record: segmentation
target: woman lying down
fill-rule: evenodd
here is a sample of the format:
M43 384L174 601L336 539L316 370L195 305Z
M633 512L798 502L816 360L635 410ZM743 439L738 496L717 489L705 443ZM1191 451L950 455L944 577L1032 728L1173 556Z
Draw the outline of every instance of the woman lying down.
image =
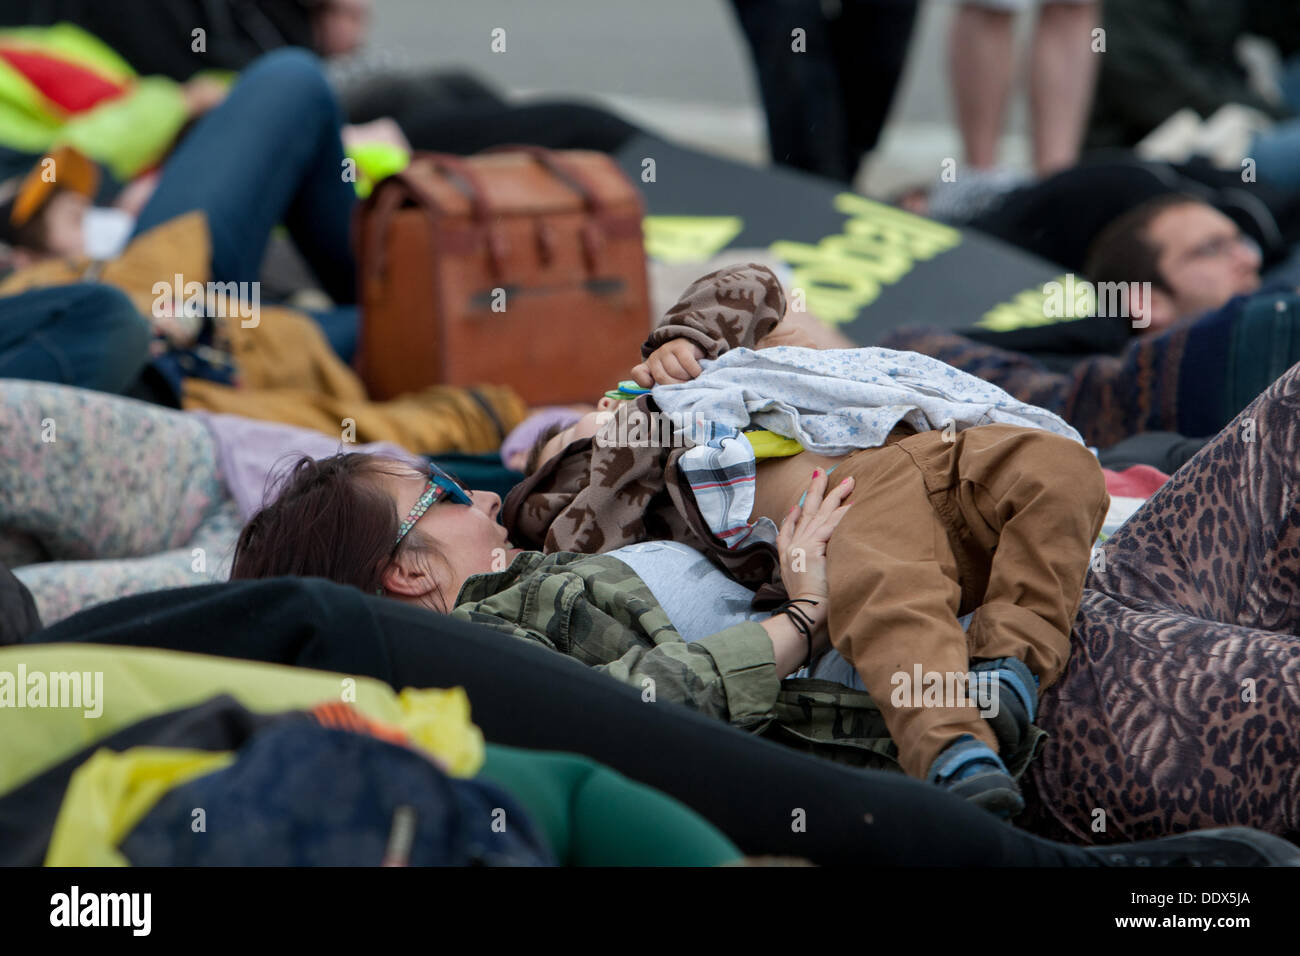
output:
M677 526L661 522L676 548L569 547L609 552L600 559L520 557L495 521L499 502L467 494L440 472L429 476L340 460L355 496L387 494L372 507L405 516L391 543L378 540L379 523L368 519L363 538L380 550L349 556L350 583L435 609L506 624L616 675L744 726L770 721L777 681L819 661L832 643L851 680L869 693L888 733L872 733L873 747L891 737L900 766L1005 817L1024 809L1013 775L1032 756L1037 688L1058 678L1069 654L1069 627L1108 502L1100 467L1064 421L925 357L877 350L826 351L778 348L763 354L806 353L812 379L853 408L808 416L784 432L805 450L756 471L750 439L722 432L682 449L677 441L603 464L607 484L639 477L645 512L620 516L612 497L592 504L594 529L616 521L631 545L660 536L646 518L668 489L659 477L676 462L698 507ZM770 270L744 266L706 276L687 292L694 325L669 338L661 327L653 357L707 333L715 350L756 341L785 314L783 294ZM307 501L322 466L308 462L273 506L248 525L237 549L233 577L309 573L295 543L322 545L321 518L342 503ZM765 584L783 600L759 623L749 617L754 597L743 584ZM623 435L628 416L616 417L600 434L613 456L632 450ZM780 367L750 387L788 398L790 367ZM881 367L876 381L856 381L849 367ZM764 306L732 316L736 294ZM828 710L821 735L833 744L836 721ZM668 612L664 601L686 593L697 598ZM717 568L688 547L694 543L717 557ZM604 577L607 591L580 581L593 573ZM340 511L360 515L365 504L349 499ZM722 485L728 492L710 505L707 492ZM628 523L640 522L645 532L627 536ZM836 440L826 420L840 419ZM968 631L957 619L971 612Z
M962 483L961 450L980 427L957 432L952 442L921 430L831 465L820 459L800 474L797 454L779 472L779 505L759 509L780 520L780 537L735 550L737 566L766 552L786 588L773 614L759 619L730 581L700 580L691 592L679 583L702 567L684 545L698 546L702 536L664 511L690 499L674 476L632 459L640 474L602 472L608 450L582 439L539 469L516 502L514 528L527 516L552 517L547 540L563 536L575 502L599 510L598 490L632 489L643 519L633 538L677 538L673 546L631 547L597 557L517 551L496 519L499 500L392 461L351 456L298 464L278 498L243 530L232 576L317 575L508 630L642 687L647 699L671 699L748 728L831 755L889 760L1005 815L1020 809L1014 781L1040 742L1032 717L1071 746L1048 745L1030 768L1031 821L1088 843L1130 840L1202 826L1242 823L1285 834L1300 820L1294 769L1300 765L1296 577L1286 569L1300 531L1295 478L1300 429L1294 408L1300 370L1292 369L1187 466L1108 543L1078 604L1105 498L1095 465L1076 442L1040 429L996 425L1006 457L990 480ZM936 643L934 631L963 634L957 615L987 605L998 556L1008 556L999 621L1021 622L1019 644L1012 627L992 627L983 639L993 650ZM995 675L998 708L981 707L978 693L954 701L896 679L959 672ZM843 685L780 679L819 658L830 644L851 664L871 696ZM907 441L947 469L948 488L917 487ZM577 494L560 495L545 479L561 474L586 449L591 472ZM949 514L882 535L889 522L921 514L921 503ZM918 635L951 666L930 666L902 633ZM837 575L851 622L836 638ZM943 520L964 520L975 544L953 538ZM1170 688L1195 685L1201 693L1174 697L1178 719L1169 719ZM1259 682L1256 695L1240 695L1243 667ZM924 595L928 619L916 613L908 582ZM764 466L758 470L755 503L764 498ZM1098 806L1106 810L1107 829L1093 827ZM765 296L733 296L744 310ZM1163 714L1159 738L1143 728ZM708 616L699 609L700 596L716 600ZM835 560L848 531L848 561ZM1044 623L1058 622L1064 649ZM1250 421L1251 443L1242 442L1242 420ZM884 589L886 614L872 606ZM1037 514L1010 534L1015 518ZM1021 693L1037 677L1044 689Z

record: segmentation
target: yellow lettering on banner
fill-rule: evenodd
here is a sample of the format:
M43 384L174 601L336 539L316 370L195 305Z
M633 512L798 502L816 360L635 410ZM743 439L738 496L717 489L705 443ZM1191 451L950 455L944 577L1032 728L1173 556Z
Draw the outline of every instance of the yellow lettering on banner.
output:
M889 284L896 282L912 268L912 261L904 252L900 252L879 238L873 239L860 236L851 235L828 237L821 242L827 254L863 270L882 283Z
M998 304L984 314L975 326L992 331L1008 331L1074 320L1092 314L1095 300L1076 291L1071 277L1063 275L1041 287L1025 290L1017 294L1011 301ZM1055 300L1071 295L1075 301L1068 303L1068 309L1056 308L1062 303Z
M961 243L961 231L951 226L922 218L890 206L853 193L841 193L836 196L833 204L835 209L855 220L865 223L872 223L898 230L909 236L917 258L930 258Z
M856 262L848 260L832 251L828 254L821 244L814 246L804 243L778 242L772 244L769 251L793 265L792 285L805 290L808 308L821 320L837 324L852 321L863 307L877 299L881 290L881 284Z
M718 253L743 230L743 219L735 216L645 216L643 222L643 232L646 252L653 259L667 263L704 262Z
M960 230L927 220L851 193L840 193L833 201L834 208L848 217L840 235L827 236L815 244L777 240L768 249L793 267L791 284L806 291L808 309L824 321L834 324L848 323L880 296L883 286L894 284L907 275L918 261L927 260L961 243Z

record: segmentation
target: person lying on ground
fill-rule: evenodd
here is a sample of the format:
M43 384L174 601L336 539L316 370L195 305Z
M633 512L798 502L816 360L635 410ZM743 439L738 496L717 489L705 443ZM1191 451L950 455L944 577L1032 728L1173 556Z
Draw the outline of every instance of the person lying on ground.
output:
M1293 333L1300 319L1300 296L1293 292L1262 292L1234 298L1217 311L1131 342L1118 356L1098 355L1082 359L1065 371L1058 371L1024 353L1003 349L946 331L920 328L895 330L881 341L889 348L915 350L997 385L1020 400L1054 411L1080 431L1087 443L1105 450L1133 436L1154 432L1171 432L1191 439L1213 436L1276 377L1300 359L1300 341Z
M387 440L424 453L495 450L506 432L524 416L525 405L512 389L490 385L468 388L434 387L386 402L371 402L361 381L342 359L357 341L356 308L344 306L313 316L260 302L259 268L272 227L283 221L336 302L353 302L355 265L349 246L349 222L356 198L343 176L338 109L316 60L301 50L283 50L262 58L242 74L224 103L211 112L171 156L124 252L108 259L45 257L0 281L0 296L92 278L125 291L162 336L145 371L130 392L160 403L304 425L336 436L351 419L358 442ZM48 210L64 196L79 192L63 169L55 184L34 177L40 193L23 207L28 214ZM7 375L45 379L46 372L33 361L33 368L9 367ZM58 226L74 244L81 239L75 215ZM57 345L70 352L75 346L61 335Z
M183 83L158 75L139 75L100 38L70 21L44 26L13 27L10 19L0 33L0 168L13 173L13 166L29 165L44 153L61 146L70 146L102 165L118 189L160 162L188 127L221 102L227 91L226 77L205 73L188 76Z
M129 594L225 579L240 527L260 508L276 473L297 455L328 457L343 448L380 452L418 464L424 460L393 443L345 444L346 436L229 415L181 412L122 397L45 383L0 379L0 490L0 561L10 566L32 592L43 620L51 624L87 607ZM472 436L475 412L448 399L437 412L445 428ZM87 286L83 292L92 298L97 287Z
M1300 853L1282 838L1241 827L1189 833L1134 844L1085 848L1044 840L1004 823L949 793L895 773L841 766L777 745L616 681L550 651L510 636L318 578L280 578L168 590L129 597L81 613L3 652L9 662L50 657L46 644L83 656L96 644L119 671L137 664L153 674L186 670L188 655L212 655L188 665L190 677L213 683L206 675L220 671L231 686L247 687L247 680L228 675L246 660L309 668L324 681L324 672L373 678L395 689L462 687L488 744L581 754L684 803L720 829L747 854L793 856L826 865L927 866L1249 866L1293 864ZM194 693L192 680L171 683L182 693ZM396 532L399 518L391 512L389 529Z
M1201 827L1244 825L1294 835L1300 815L1300 704L1293 692L1300 653L1300 585L1290 567L1300 549L1300 368L1298 364L1267 389L1148 501L1106 545L1092 568L1070 633L1070 662L1062 678L1041 694L1036 722L1049 737L1024 777L1028 809L1016 823L1073 842L1109 844L1155 837ZM764 635L732 654L715 645L685 642L629 561L524 552L496 571L515 546L491 518L500 510L495 496L467 491L468 506L445 496L416 521L421 536L392 545L408 509L430 489L429 476L373 477L374 463L339 459L328 468L304 468L245 532L245 576L299 574L330 578L410 604L429 606L437 594L479 610L477 619L530 639L613 675L618 659L675 658L687 663L651 674L658 699L725 709L723 717L787 742L819 742L818 755L845 757L874 705L845 686L827 697L797 680L779 681L771 639ZM598 623L613 642L592 645L586 640ZM870 499L870 488L858 480L853 499ZM454 485L439 477L434 489Z
M0 506L0 557L31 590L47 625L122 595L221 580L243 521L260 510L274 465L294 450L328 458L340 443L308 431L221 416L181 413L114 396L38 383L0 382L0 444L14 452L0 464L0 485L8 491ZM804 660L808 644L791 619L780 636L785 662L778 666L772 641L749 662L739 661L722 684L693 676L712 660L711 641L656 654L656 659L682 657L683 669L649 667L661 699L698 700L697 706L749 727L772 723L770 734L811 747L813 740L858 763L894 765L893 748L878 712L864 692L829 685L821 670L796 693L778 692L778 680ZM318 466L307 505L320 513L305 525L291 514L288 527L261 540L257 547L289 562L281 570L329 577L370 590L372 583L345 569L352 546L339 545L335 564L312 564L335 553L319 547L311 559L292 558L309 534L334 543L331 520L341 513L354 513L357 525L343 534L364 545L365 508L335 507L355 495L366 473L377 469L415 475L422 490L428 476L420 460L389 447L383 460L357 453L328 473L328 462ZM692 640L709 636L700 629L715 620L720 632L772 616L750 609L752 596L697 556L680 547L664 565L655 595L692 592L703 605L671 618ZM635 662L669 641L670 630L649 624L649 630L611 628L599 644L589 636L588 664L600 653ZM597 560L593 571L620 584L611 594L614 609L645 594L643 586L626 564ZM518 573L519 580L580 581L574 563L553 564L536 554L537 573ZM448 513L457 511L444 501L421 520L420 534L404 544L400 555ZM550 646L559 619L528 623ZM470 545L453 534L439 534L451 556ZM288 490L261 520L265 522L293 504ZM690 590L674 583L681 574L711 576ZM850 737L837 732L837 715L855 714ZM508 548L499 525L490 524L492 547ZM760 636L740 629L739 647L745 652ZM475 492L480 507L499 507L496 496ZM800 604L794 614L824 616L824 610ZM559 649L574 654L576 645L566 637ZM485 569L508 554L487 554ZM826 633L809 631L822 647ZM715 652L726 666L726 648ZM722 607L714 600L729 591Z
M877 455L844 456L869 440L802 437L809 450L800 457L766 460L754 481L755 461L748 439L718 433L683 460L697 477L719 473L751 476L737 504L712 500L703 511L661 518L648 483L651 467L669 471L684 449L647 450L654 466L617 459L630 449L619 446L590 464L592 474L604 474L641 507L638 513L616 512L588 496L573 507L605 508L591 527L622 527L622 537L606 536L603 547L582 546L581 530L566 549L589 554L661 537L689 544L741 568L741 581L778 583L779 526L807 489L810 474L870 481L870 504L854 507L830 543L835 563L827 617L831 642L854 666L885 717L907 773L937 781L1003 812L1014 812L1020 802L997 748L1012 754L1025 736L1034 708L1036 679L1050 684L1064 667L1069 623L1108 502L1099 465L1063 423L925 358L786 348L765 351L838 361L881 360L871 397L861 397L856 428L888 446ZM777 278L762 268L733 267L697 281L657 341L712 334L715 353L766 336L786 309ZM966 699L940 707L893 703L897 673L966 673L974 667L1004 689L1001 722L991 726ZM926 483L933 480L949 509L941 515L930 503ZM894 414L867 406L892 388ZM709 483L696 479L694 498L704 501ZM957 616L973 611L968 635ZM761 302L756 308L726 308L732 302ZM628 535L625 519L647 530ZM587 441L565 451L578 454L592 445ZM938 421L951 425L953 435L940 434ZM250 574L236 560L235 576Z
M1032 719L1037 682L1050 685L1064 667L1069 627L1090 553L1108 506L1101 468L1072 430L1053 415L1017 402L999 390L922 356L876 349L824 350L784 347L752 349L781 323L786 301L776 276L759 266L734 266L705 276L690 287L643 348L646 363L633 371L640 384L680 382L623 404L593 439L595 413L549 441L555 455L510 494L503 515L513 541L543 550L599 553L657 538L692 545L746 586L781 589L773 549L778 524L800 497L813 470L853 476L864 491L831 542L830 640L853 666L889 723L905 771L974 793L976 785L961 786L963 765L1000 770L990 757L1000 740L973 709L894 705L894 675L917 664L923 674L990 670L1023 709L1023 724ZM717 360L706 374L686 384L706 355ZM679 425L682 433L662 435L664 423ZM741 434L750 425L772 432ZM966 633L957 619L972 614Z
M0 297L0 378L25 378L115 393L123 392L134 384L148 361L153 333L150 325L127 296L116 288L96 282L83 282L61 286L54 286Z
M1103 449L1141 432L1166 431L1201 439L1215 434L1253 397L1300 358L1300 346L1291 345L1295 291L1260 287L1258 252L1232 221L1203 202L1175 194L1149 200L1105 230L1090 254L1087 275L1098 283L1113 283L1119 295L1106 297L1115 313L1004 333L973 331L962 334L920 326L893 330L882 339L881 346L929 355L1000 386L1018 399L1052 410L1078 428L1088 442Z
M354 264L349 245L349 223L356 196L350 184L340 175L344 157L339 109L314 57L304 51L289 49L265 55L241 75L228 96L205 117L205 121L185 136L163 165L158 184L131 227L132 237L195 209L205 213L211 245L211 278L216 281L250 282L256 279L271 228L283 223L326 291L339 303L355 302ZM66 189L55 181L12 238L33 256L75 256L86 250L81 215L96 190L69 182ZM61 215L63 205L77 207Z
M880 344L907 349L912 341L926 344L931 333L960 337L1032 358L1055 373L1069 373L1093 356L1120 356L1133 341L1219 310L1236 296L1255 295L1260 289L1261 244L1267 243L1271 260L1276 263L1291 253L1282 224L1300 237L1300 200L1268 207L1255 192L1237 186L1214 191L1164 165L1129 162L1098 162L1067 171L1007 199L1007 208L984 224L990 233L1059 263L1065 273L1055 300L1044 299L1044 321L1018 328L1002 328L991 322L953 330L928 329L923 322L890 333ZM1064 218L1072 223L1067 230L1059 227ZM962 356L950 346L945 354Z

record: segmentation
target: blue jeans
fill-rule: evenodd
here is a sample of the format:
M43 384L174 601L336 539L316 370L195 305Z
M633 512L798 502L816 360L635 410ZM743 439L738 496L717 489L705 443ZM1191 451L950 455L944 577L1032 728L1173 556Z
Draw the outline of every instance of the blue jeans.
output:
M136 235L189 211L202 210L206 214L212 241L212 280L220 282L257 281L269 234L282 221L324 288L339 303L355 303L355 266L349 244L349 225L355 198L352 185L343 180L343 153L339 133L341 113L316 57L302 49L286 48L261 56L242 73L224 102L201 119L183 139L165 163L157 190L145 207L135 228Z
M147 362L151 328L124 293L109 286L86 283L33 290L0 299L0 378L14 378L55 383L114 393L120 393L132 385Z
M359 314L356 306L344 305L327 310L308 310L308 314L316 321L336 355L345 363L351 363L356 351L359 335Z

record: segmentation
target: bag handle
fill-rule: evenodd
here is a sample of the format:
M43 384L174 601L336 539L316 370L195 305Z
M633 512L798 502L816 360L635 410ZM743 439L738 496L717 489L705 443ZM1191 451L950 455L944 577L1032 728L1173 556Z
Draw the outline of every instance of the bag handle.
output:
M459 187L470 203L472 219L483 232L493 271L498 277L502 275L508 246L492 221L493 209L488 201L481 177L460 157L448 154L426 152L417 154L416 159L427 162L454 182L459 180ZM372 248L382 249L382 235L388 219L406 198L411 198L428 213L436 230L438 218L446 216L449 212L419 180L409 174L409 168L379 181L372 193L370 209ZM374 271L380 276L383 272L382 251L377 258Z
M459 179L463 185L462 190L470 202L472 218L478 223L484 235L492 271L498 279L504 275L504 265L508 252L508 245L500 231L492 222L493 211L481 178L463 158L455 155L442 153L425 153L420 155L431 162L435 170L443 171L452 180ZM421 186L418 191L427 204L439 215L444 215L447 211L441 207L434 196Z
M608 203L597 193L588 177L573 166L564 162L554 151L540 146L528 144L504 144L485 149L484 153L520 152L528 155L577 194L583 203L589 215L580 232L584 255L589 272L596 273L598 255L605 238L600 224L608 220Z

